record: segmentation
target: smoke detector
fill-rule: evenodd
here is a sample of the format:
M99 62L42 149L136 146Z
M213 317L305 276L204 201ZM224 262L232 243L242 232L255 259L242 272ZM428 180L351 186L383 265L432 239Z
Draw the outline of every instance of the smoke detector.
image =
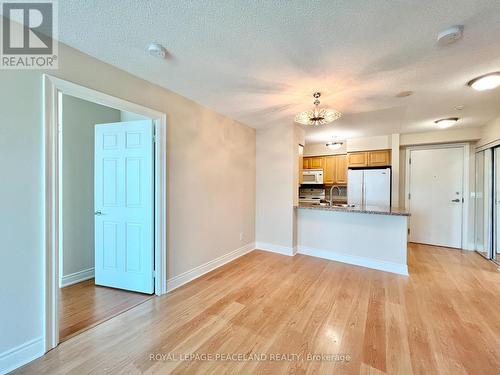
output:
M448 28L444 30L439 33L437 39L437 43L440 45L448 45L453 43L457 41L462 38L463 34L464 26L462 25L457 25Z
M150 55L158 58L165 59L167 55L167 51L165 47L158 43L149 43L147 47L147 51Z

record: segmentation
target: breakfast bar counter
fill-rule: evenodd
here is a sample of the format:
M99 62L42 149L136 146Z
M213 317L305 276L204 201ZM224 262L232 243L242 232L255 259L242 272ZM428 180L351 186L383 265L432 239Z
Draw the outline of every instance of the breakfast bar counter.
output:
M357 207L309 205L301 204L295 207L296 213L297 235L297 249L299 253L375 269L404 275L408 275L407 258L407 237L409 213L400 209L381 207Z

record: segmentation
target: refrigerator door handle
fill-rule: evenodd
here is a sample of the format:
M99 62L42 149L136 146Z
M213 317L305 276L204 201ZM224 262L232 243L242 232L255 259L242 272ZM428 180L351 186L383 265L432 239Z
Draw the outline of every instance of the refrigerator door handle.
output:
M365 187L366 187L365 178L365 174L363 171L362 185L361 189L362 193L361 206L364 207L365 205L365 196L366 192Z

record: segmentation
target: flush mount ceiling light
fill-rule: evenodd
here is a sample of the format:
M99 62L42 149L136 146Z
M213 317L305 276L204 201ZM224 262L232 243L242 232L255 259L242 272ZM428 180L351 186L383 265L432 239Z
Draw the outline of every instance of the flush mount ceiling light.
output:
M489 73L476 78L468 82L468 86L469 86L478 91L483 91L492 89L496 88L500 86L500 72L495 72L493 73Z
M457 25L448 28L442 31L438 34L437 40L438 44L442 45L446 45L451 44L457 41L463 37L463 32L464 26L462 25Z
M147 51L150 55L158 58L165 59L167 55L167 51L165 47L158 43L149 43L147 47Z
M320 101L319 100L321 93L316 91L313 95L314 99L315 97L314 104L315 106L313 110L305 111L300 113L295 116L295 122L305 125L310 125L315 126L328 124L340 118L342 115L341 113L333 109L319 108Z
M457 117L449 117L451 118L446 118L434 121L437 126L442 129L448 128L453 126L458 122L459 118Z
M341 148L343 144L343 142L339 142L333 141L326 144L326 147L331 150L337 150Z

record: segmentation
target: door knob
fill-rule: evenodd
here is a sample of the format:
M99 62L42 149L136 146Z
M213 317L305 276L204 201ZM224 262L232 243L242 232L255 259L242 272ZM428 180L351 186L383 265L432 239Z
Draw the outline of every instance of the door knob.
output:
M98 210L94 213L96 216L100 216L104 214L100 211L100 210Z
M456 203L460 202L460 199L453 199L452 202L458 202Z

